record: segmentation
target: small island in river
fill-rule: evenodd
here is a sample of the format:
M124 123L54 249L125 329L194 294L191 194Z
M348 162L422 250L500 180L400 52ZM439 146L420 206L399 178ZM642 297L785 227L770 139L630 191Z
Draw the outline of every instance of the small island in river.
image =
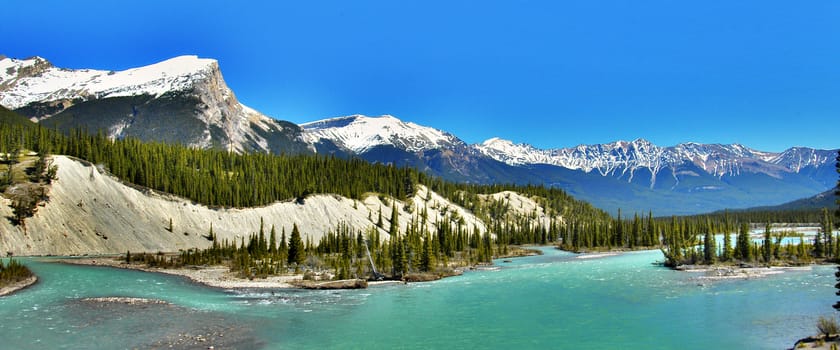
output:
M4 264L0 260L0 296L5 296L26 288L36 283L38 278L25 266L21 264L14 259L9 259L8 263Z

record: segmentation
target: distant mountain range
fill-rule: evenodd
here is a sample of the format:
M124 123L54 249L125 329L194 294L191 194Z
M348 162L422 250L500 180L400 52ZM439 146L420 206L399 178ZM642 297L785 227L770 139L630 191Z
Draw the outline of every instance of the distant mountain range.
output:
M121 71L79 70L61 69L38 57L21 60L8 58L0 60L0 104L35 121L63 129L84 127L92 131L101 130L115 138L131 136L146 140L182 143L198 147L216 147L239 152L308 153L332 154L343 157L360 157L368 161L415 167L429 173L454 181L532 183L559 187L612 213L621 207L625 212L653 210L656 215L692 214L728 208L742 208L777 204L814 195L834 186L838 177L834 167L836 151L796 147L780 153L758 151L742 145L684 143L669 147L660 147L643 139L547 150L496 138L472 146L446 131L402 121L392 116L370 117L358 115L328 119L299 125L273 119L241 104L225 83L216 60L182 56L148 66Z

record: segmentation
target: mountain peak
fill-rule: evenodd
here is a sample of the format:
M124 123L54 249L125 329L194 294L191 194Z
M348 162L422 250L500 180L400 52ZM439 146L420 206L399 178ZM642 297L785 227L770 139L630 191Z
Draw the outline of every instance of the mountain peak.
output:
M495 144L499 144L512 143L511 141L503 139L499 137L493 137L488 139L481 143L481 145L486 146L490 146Z
M497 160L513 165L538 164L545 164L550 162L549 157L532 146L524 143L518 144L508 140L497 137L493 137L478 145L474 146L481 152Z
M0 60L0 104L9 109L18 110L28 118L61 128L83 127L103 131L111 138L134 137L144 140L175 142L203 148L216 147L239 152L252 151L286 153L308 152L308 146L300 140L300 128L290 123L277 121L241 104L224 81L217 60L185 54L148 65L117 71L90 69L67 69L54 67L46 60L38 56L22 60L8 58Z
M404 149L409 152L419 152L434 149L440 149L455 143L464 143L451 134L432 128L423 126L410 122L403 121L392 115L384 115L376 117L361 115L351 115L351 116L331 118L307 123L301 125L305 132L306 139L311 143L316 143L322 139L329 139L337 145L357 153L362 153L377 146L388 145Z
M0 104L11 109L17 109L34 102L47 102L69 100L78 98L93 99L112 97L148 95L157 96L170 91L182 91L193 87L196 81L205 79L218 72L217 60L200 58L194 55L187 55L173 58L146 66L119 71L110 71L90 69L65 69L54 67L49 61L37 56L22 60L7 58L0 61Z
M130 69L115 73L117 74L130 72L134 73L141 72L146 75L153 77L162 76L181 76L218 68L218 63L215 59L205 58L200 58L195 55L184 55L175 57L149 65L137 68Z

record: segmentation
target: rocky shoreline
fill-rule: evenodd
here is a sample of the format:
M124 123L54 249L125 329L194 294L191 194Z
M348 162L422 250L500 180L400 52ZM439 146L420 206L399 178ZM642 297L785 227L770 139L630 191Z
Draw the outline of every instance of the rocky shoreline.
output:
M368 284L367 280L359 279L349 279L347 280L323 281L315 281L305 280L295 281L291 283L294 287L305 289L320 290L347 289L364 289L368 287Z
M363 279L331 280L318 281L314 280L305 280L303 274L276 276L270 276L263 278L244 279L229 271L229 267L221 266L199 266L176 268L157 268L134 264L128 264L120 260L116 260L120 256L102 256L95 258L76 258L55 260L55 262L78 265L110 267L173 275L184 277L195 283L210 287L224 289L244 289L248 288L267 289L294 289L292 288L321 290L336 289L363 289L371 285L386 284L378 282L369 282ZM462 270L455 269L451 271L435 273L414 273L406 275L403 280L383 281L384 282L402 283L425 282L463 274Z
M835 348L840 344L840 335L833 334L832 336L828 337L824 335L813 336L801 339L797 341L791 349L791 350L804 348L809 349L825 350L829 350Z
M243 279L230 272L228 267L220 266L202 266L175 268L156 268L133 264L128 264L123 261L115 260L116 256L94 258L78 258L57 260L57 262L78 265L110 267L173 275L184 277L195 283L210 287L225 289L264 288L280 289L285 288L296 288L293 282L303 280L303 274L279 276L270 276L266 278Z
M81 302L92 303L117 303L129 305L147 305L152 304L165 305L169 305L171 304L163 300L155 299L142 298L128 297L92 297L80 299Z
M6 296L27 288L33 285L38 281L37 277L33 275L23 280L15 282L0 288L0 296Z
M693 273L702 273L697 278L703 280L747 279L764 277L769 275L780 274L789 271L810 271L812 266L776 267L750 267L728 266L687 265L681 265L674 268L674 270Z

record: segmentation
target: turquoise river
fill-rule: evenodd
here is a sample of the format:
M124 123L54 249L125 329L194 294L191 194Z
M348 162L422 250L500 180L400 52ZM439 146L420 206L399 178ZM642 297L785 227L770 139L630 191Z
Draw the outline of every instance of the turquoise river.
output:
M816 266L807 271L794 271L753 279L711 281L698 279L696 274L672 271L651 264L663 258L657 250L582 260L573 254L543 247L545 255L495 262L499 269L474 271L455 277L429 283L385 285L350 291L248 290L228 291L199 286L179 277L111 268L62 265L35 258L23 259L41 279L34 287L0 299L0 349L106 349L187 347L177 339L198 334L211 335L200 349L216 343L215 348L316 349L473 349L550 348L591 349L789 349L798 338L817 333L814 324L820 315L833 315L834 281L833 266ZM136 305L90 302L84 298L114 296L167 300L171 305Z

